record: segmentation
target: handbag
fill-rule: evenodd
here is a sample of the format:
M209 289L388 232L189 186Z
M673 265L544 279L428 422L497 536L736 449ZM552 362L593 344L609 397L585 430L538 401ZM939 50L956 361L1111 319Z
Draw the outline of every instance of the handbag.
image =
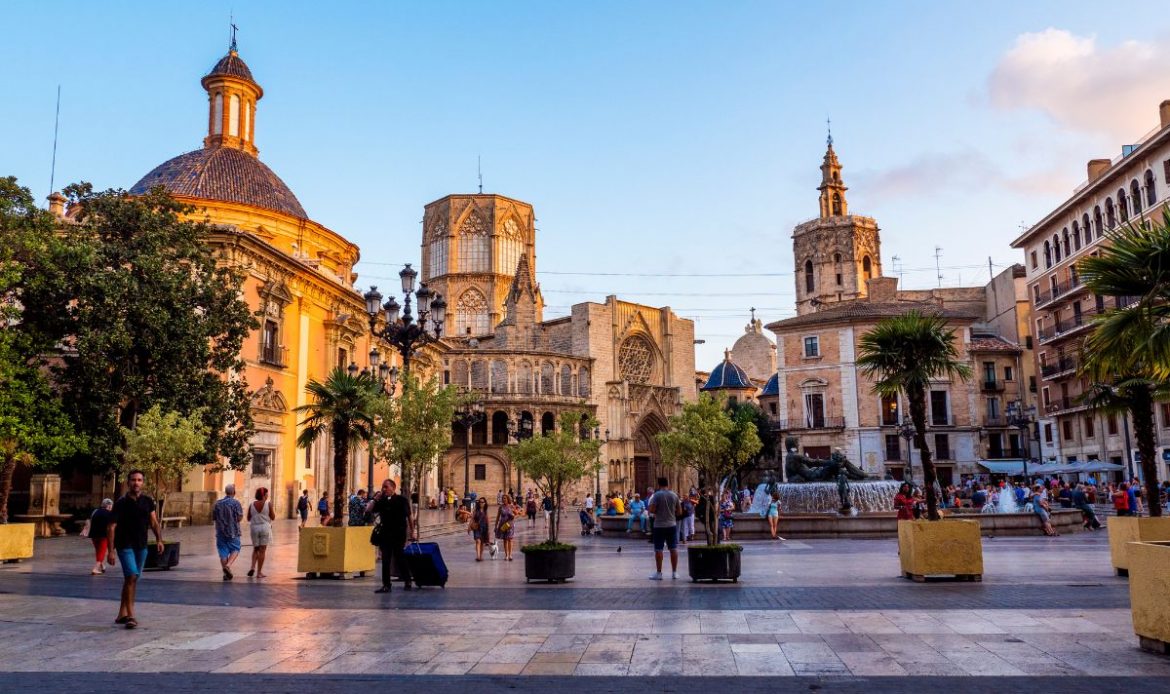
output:
M477 518L473 517L469 524L469 528L472 532L476 532L480 530L480 524Z
M80 537L88 538L90 536L91 524L91 519L87 519L84 524L83 527L79 533Z
M497 532L502 533L506 533L511 531L512 525L510 521L506 521L500 525Z
M384 533L383 528L379 519L373 526L370 538L370 543L375 546L381 546Z

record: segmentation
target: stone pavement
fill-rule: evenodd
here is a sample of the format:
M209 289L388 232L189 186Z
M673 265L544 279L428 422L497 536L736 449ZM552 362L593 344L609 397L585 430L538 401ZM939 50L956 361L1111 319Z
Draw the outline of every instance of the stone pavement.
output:
M524 585L523 560L475 562L467 538L457 535L439 540L453 576L447 588L374 595L376 578L308 581L294 574L296 524L281 521L270 554L269 580L242 579L250 549L246 547L234 582L222 582L208 527L167 531L183 542L182 564L173 571L148 573L142 580L136 632L113 627L120 573L89 577L89 543L76 537L38 541L36 561L0 567L0 671L0 690L82 691L103 679L93 673L175 673L262 674L267 690L330 691L388 678L407 688L519 686L546 690L579 676L649 678L639 684L666 691L694 676L741 676L744 690L766 686L750 676L782 676L804 688L853 688L860 677L878 689L914 687L918 677L935 689L944 678L977 675L1006 679L980 685L1035 689L1128 688L1156 691L1170 681L1170 659L1138 651L1130 622L1126 581L1111 575L1105 534L985 540L985 582L916 584L899 578L895 540L833 540L745 543L744 574L740 584L691 584L685 577L656 583L645 580L652 566L650 546L641 538L580 538L577 580L562 586ZM196 681L211 687L213 676L152 679L178 691ZM629 689L614 679L596 679L587 685L594 690ZM961 680L945 680L947 689L967 690ZM544 527L520 529L534 539Z

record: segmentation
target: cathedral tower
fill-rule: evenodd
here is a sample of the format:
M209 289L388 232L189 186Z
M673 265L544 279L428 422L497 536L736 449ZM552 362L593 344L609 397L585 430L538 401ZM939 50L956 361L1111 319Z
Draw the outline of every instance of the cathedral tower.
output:
M481 337L492 333L506 315L505 306L521 257L525 257L527 271L535 276L535 219L532 205L495 194L458 194L446 196L424 206L422 253L423 263L422 276L429 288L442 294L448 303L447 318L443 334L452 338ZM538 287L535 291L534 319L538 324L542 319L543 303Z
M819 217L796 226L793 232L793 245L798 315L814 312L824 304L863 298L868 294L867 281L881 276L880 243L879 230L875 219L848 214L846 190L841 173L842 168L833 147L831 134L827 140L827 149L821 166L822 180L819 188Z

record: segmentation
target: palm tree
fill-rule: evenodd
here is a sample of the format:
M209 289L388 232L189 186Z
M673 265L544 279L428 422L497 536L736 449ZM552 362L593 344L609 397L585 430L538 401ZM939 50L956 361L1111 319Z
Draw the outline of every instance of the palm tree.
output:
M309 380L305 390L315 399L312 403L294 408L295 412L307 414L306 418L300 423L303 428L297 439L297 447L307 448L327 433L331 434L334 456L333 525L342 526L346 507L349 450L353 443L370 441L374 428L374 414L378 390L376 381L369 374L352 375L340 367L333 370L323 383L313 379Z
M1166 208L1161 224L1141 223L1127 225L1109 234L1109 244L1095 257L1088 257L1078 262L1080 276L1091 291L1100 296L1125 297L1133 303L1105 311L1095 318L1093 331L1082 346L1081 373L1094 381L1094 385L1082 396L1082 401L1097 409L1109 412L1127 412L1132 416L1150 515L1161 516L1157 477L1156 441L1154 426L1154 406L1157 399L1166 397L1170 378L1170 208Z
M896 395L903 391L909 403L910 416L915 430L915 446L919 449L922 463L929 520L938 520L936 484L937 478L930 450L926 441L926 393L932 379L949 378L969 379L971 368L959 360L954 331L947 328L944 317L913 310L902 315L883 319L859 340L859 357L856 363L863 375L875 379L873 390L880 395Z

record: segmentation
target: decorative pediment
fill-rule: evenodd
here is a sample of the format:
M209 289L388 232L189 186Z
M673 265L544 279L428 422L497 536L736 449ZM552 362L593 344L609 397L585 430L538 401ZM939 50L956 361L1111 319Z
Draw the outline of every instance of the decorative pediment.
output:
M802 389L808 389L825 388L830 384L825 380L820 378L812 377L804 380L800 382L799 387Z
M343 344L354 345L359 337L366 333L367 316L343 312L342 307L334 307L329 318L324 321L327 338L332 344Z
M274 382L272 378L268 376L264 386L256 391L252 396L251 401L251 405L253 409L270 412L282 413L287 411L287 404L284 396L279 390L274 388Z
M283 306L291 303L294 298L287 285L284 279L279 277L269 277L259 289L258 292L262 300L266 302L274 301Z

